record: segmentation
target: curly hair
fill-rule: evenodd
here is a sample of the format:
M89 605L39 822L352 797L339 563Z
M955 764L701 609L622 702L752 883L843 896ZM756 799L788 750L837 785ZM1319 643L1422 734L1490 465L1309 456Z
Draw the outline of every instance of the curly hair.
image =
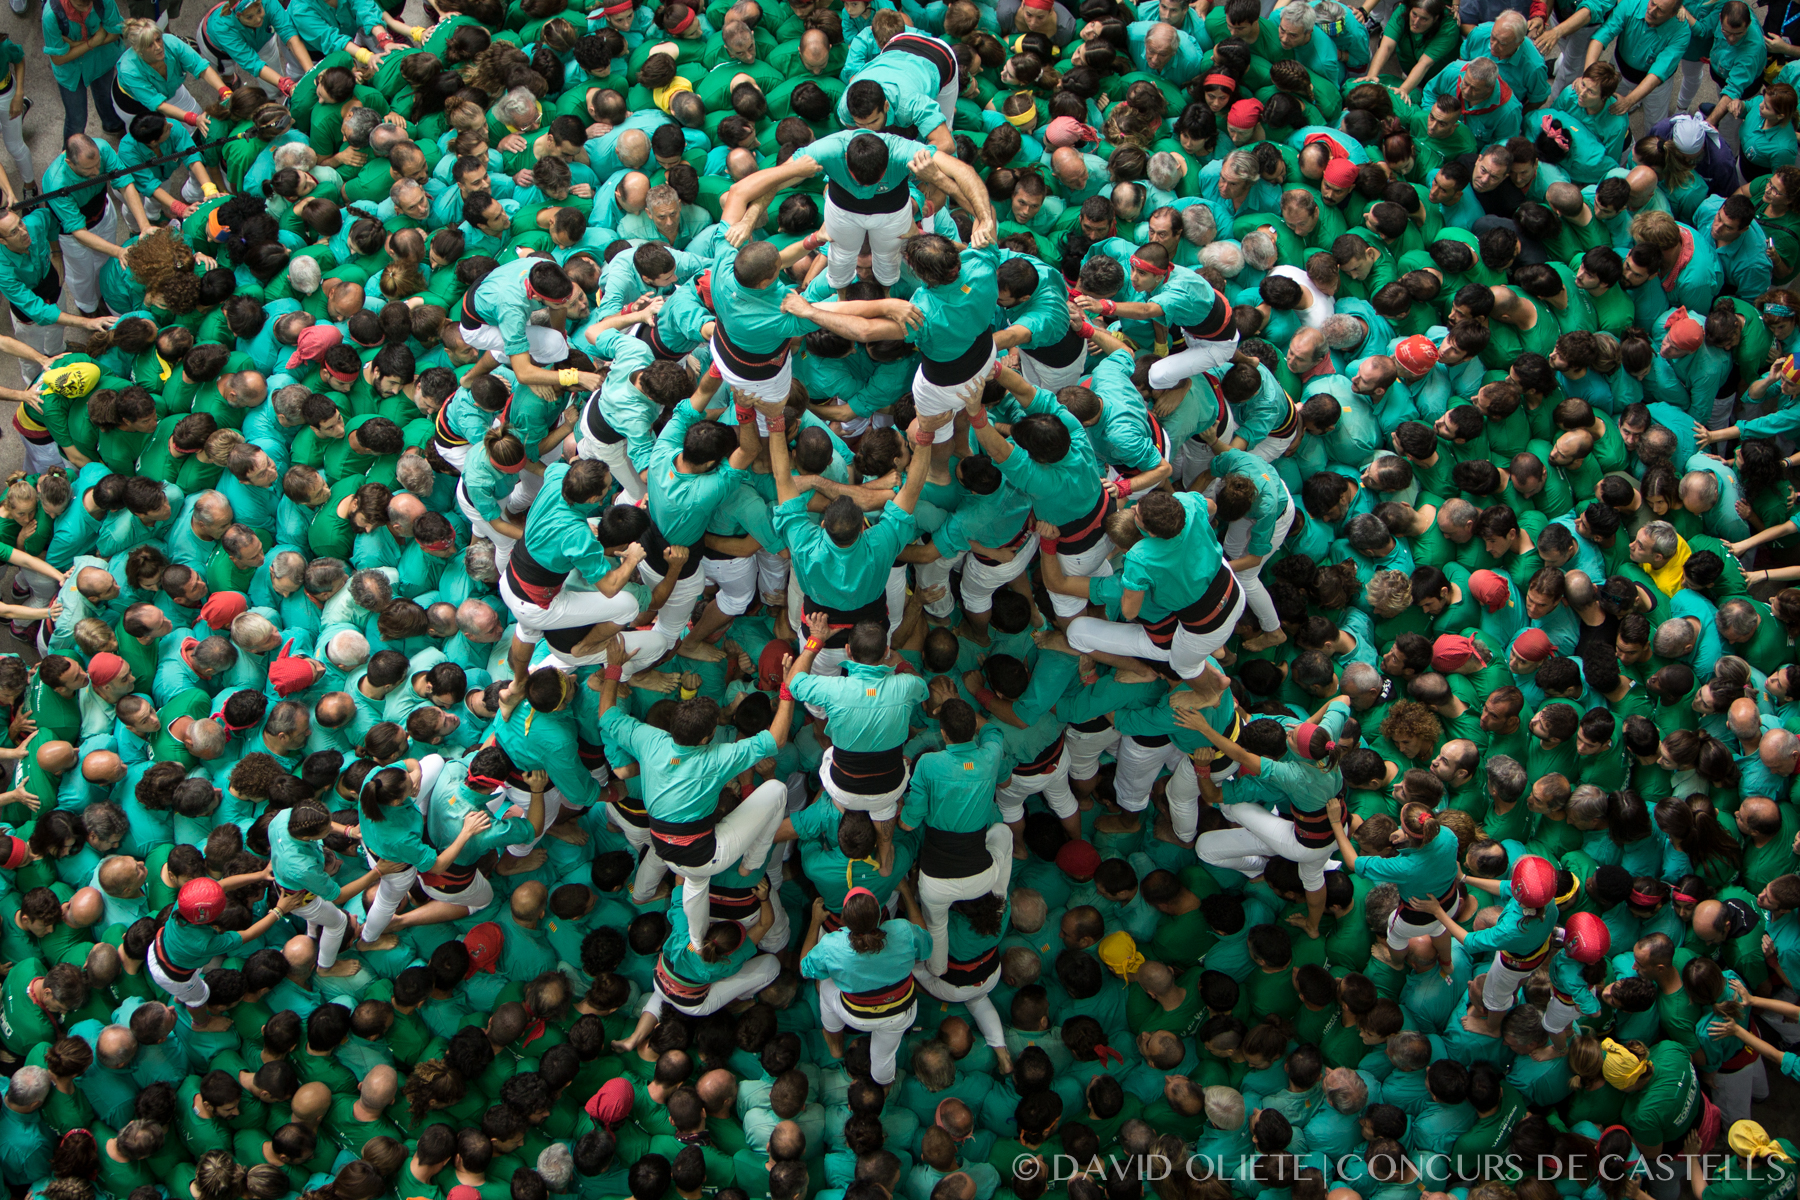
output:
M1402 699L1393 705L1379 727L1380 734L1391 743L1399 737L1409 737L1434 749L1442 739L1442 725L1436 714L1420 702Z
M125 249L125 265L137 282L147 288L153 287L165 277L178 274L192 274L195 262L194 253L178 231L166 228L157 228Z

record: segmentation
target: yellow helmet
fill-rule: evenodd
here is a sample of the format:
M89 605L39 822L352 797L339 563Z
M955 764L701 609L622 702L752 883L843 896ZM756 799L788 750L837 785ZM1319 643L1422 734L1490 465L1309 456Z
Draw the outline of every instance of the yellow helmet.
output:
M41 392L46 395L53 393L69 399L78 399L88 396L98 387L101 377L101 369L97 364L90 362L77 362L46 369L39 378Z

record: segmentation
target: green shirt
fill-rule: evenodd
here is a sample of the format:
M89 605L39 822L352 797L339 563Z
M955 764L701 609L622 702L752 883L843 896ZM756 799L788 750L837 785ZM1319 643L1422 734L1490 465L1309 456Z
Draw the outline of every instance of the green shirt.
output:
M921 755L915 765L901 819L906 829L928 824L933 829L949 833L970 833L985 830L999 818L994 796L999 781L1004 744L1003 736L996 723L988 722L971 742L947 744L943 750Z

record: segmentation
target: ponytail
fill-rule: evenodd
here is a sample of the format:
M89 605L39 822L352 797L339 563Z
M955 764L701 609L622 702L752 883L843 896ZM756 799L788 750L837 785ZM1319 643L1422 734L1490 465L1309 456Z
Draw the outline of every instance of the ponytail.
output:
M1399 826L1409 839L1418 844L1423 845L1435 839L1440 828L1438 819L1431 806L1413 800L1401 808Z
M860 892L846 897L841 914L851 947L857 954L873 954L881 952L885 948L886 936L881 927L882 907L872 895Z

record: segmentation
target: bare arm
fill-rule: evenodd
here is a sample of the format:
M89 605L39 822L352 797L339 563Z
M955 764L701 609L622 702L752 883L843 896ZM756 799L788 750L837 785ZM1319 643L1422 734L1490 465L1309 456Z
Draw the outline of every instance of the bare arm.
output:
M785 188L816 174L821 169L814 160L804 155L796 155L786 163L757 171L734 184L721 198L721 218L729 228L725 238L734 246L741 246L748 240L751 229L747 217L752 207L761 204L766 206L766 201Z

